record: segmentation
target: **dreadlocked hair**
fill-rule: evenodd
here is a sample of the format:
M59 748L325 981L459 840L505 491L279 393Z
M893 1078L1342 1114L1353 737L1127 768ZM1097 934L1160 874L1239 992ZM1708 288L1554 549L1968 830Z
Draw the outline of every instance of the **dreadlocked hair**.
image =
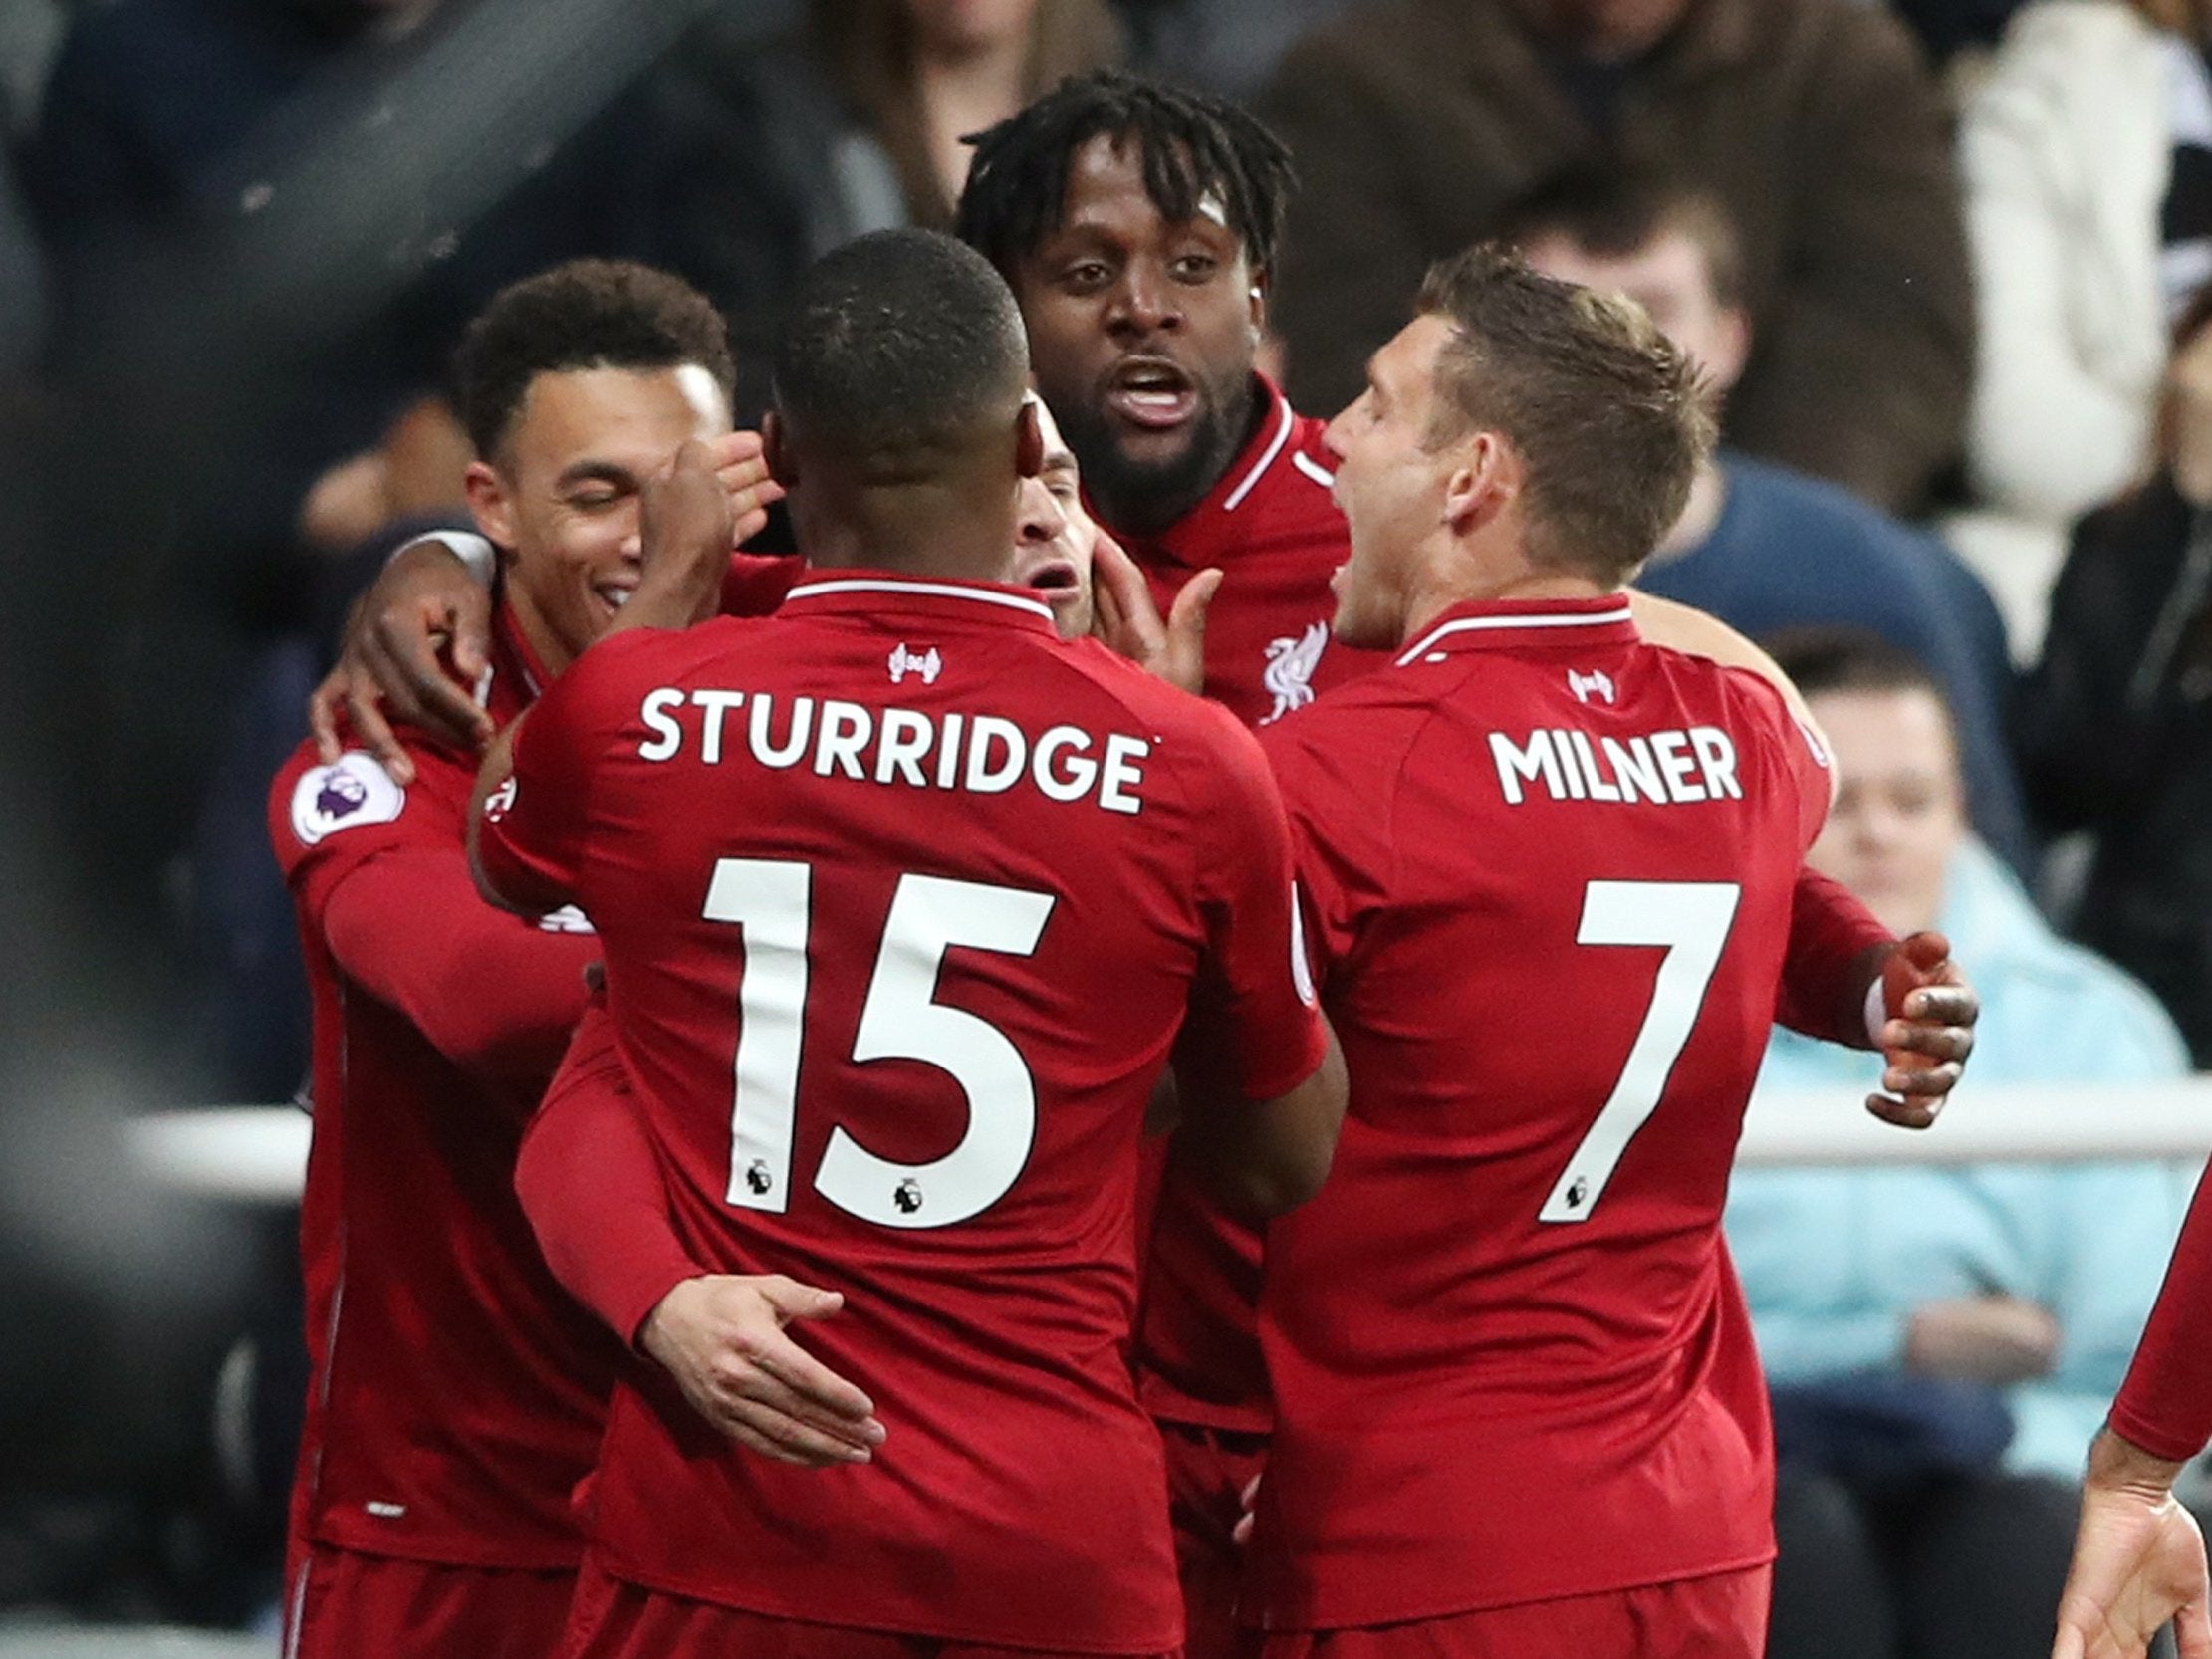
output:
M1287 148L1263 124L1233 104L1116 71L1071 77L1006 120L968 139L975 149L956 215L956 234L1006 274L1063 223L1068 174L1076 151L1102 134L1133 144L1140 155L1145 194L1166 220L1179 223L1197 216L1201 201L1213 195L1255 268L1271 268L1295 176Z

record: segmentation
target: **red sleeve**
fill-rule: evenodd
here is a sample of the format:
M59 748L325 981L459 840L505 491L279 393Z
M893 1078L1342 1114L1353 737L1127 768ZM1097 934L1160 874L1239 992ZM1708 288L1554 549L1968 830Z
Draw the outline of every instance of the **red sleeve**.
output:
M323 909L323 937L339 970L379 1000L399 1011L448 1061L471 1072L545 1076L555 1066L586 1001L583 969L601 954L596 935L547 931L485 903L474 887L458 840L442 850L392 852L366 863L333 890Z
M768 616L780 608L790 590L806 573L805 561L797 555L771 556L733 553L721 593L720 614L739 617Z
M1868 951L1894 942L1894 936L1844 886L1802 865L1793 897L1792 920L1776 1021L1789 1029L1812 1037L1863 1050L1873 1047L1865 1016L1865 997L1871 982L1864 966Z
M578 878L586 863L593 763L605 746L604 711L615 695L604 668L640 632L604 640L563 674L513 726L510 774L484 802L477 839L478 860L496 893L519 907L549 911L578 900Z
M469 1072L541 1077L551 1072L584 1002L583 967L599 953L592 936L544 930L488 905L477 894L467 869L460 807L468 789L467 768L448 757L416 748L417 781L403 789L366 752L350 751L327 767L305 746L279 774L269 798L272 841L303 921L347 980L405 1016L439 1053Z
M670 1218L666 1190L650 1136L641 1121L615 1042L614 1027L602 1002L594 1001L579 1024L573 1043L522 1142L515 1179L518 1197L555 1279L625 1341L633 1344L644 1319L675 1285L705 1272L681 1245Z
M2157 1457L2180 1461L2196 1457L2212 1439L2212 1169L2200 1181L2171 1264L2125 1381L2110 1413L2110 1426L2124 1438Z
M1198 897L1207 932L1207 958L1186 1030L1186 1055L1207 1071L1224 1065L1242 1099L1275 1099L1305 1081L1322 1065L1327 1045L1297 912L1289 826L1273 778L1256 739L1224 711L1204 704L1203 715L1211 741L1196 818Z

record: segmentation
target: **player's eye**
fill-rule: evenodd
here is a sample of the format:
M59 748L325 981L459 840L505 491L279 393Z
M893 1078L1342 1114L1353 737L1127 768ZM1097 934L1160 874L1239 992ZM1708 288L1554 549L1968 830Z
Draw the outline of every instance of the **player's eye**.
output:
M1195 252L1178 256L1171 264L1171 272L1178 281L1195 284L1209 280L1219 268L1220 262L1211 254Z
M1111 281L1112 273L1104 262L1096 260L1083 260L1064 268L1061 279L1063 286L1074 292L1093 293L1103 289Z

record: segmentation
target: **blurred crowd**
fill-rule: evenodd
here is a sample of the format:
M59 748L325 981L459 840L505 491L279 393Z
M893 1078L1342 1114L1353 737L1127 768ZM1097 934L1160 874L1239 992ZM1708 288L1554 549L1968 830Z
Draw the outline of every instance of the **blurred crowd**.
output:
M290 903L268 852L263 801L354 594L415 528L464 524L468 443L447 400L445 363L460 325L505 283L576 255L636 258L680 273L725 311L738 352L740 421L758 414L779 298L812 257L865 229L952 223L974 133L1068 75L1116 64L1246 101L1290 146L1301 182L1268 287L1269 366L1300 410L1326 416L1351 397L1434 259L1503 236L1556 276L1629 292L1700 362L1723 412L1724 443L1642 583L1776 642L1836 741L1844 793L1815 857L1900 930L1941 925L1986 998L1981 1078L2128 1082L2212 1064L2212 0L6 0L0 33L0 910L11 945L0 973L0 1298L27 1362L0 1366L0 1603L239 1620L254 1606L287 1451L215 1444L205 1399L291 1390L283 1225L153 1212L90 1159L81 1123L123 1105L288 1098L307 1067L307 1016ZM1776 1384L1786 1463L1776 1653L2008 1653L2024 1578L2064 1571L2074 1468L2148 1306L2187 1189L2164 1165L1746 1177L1729 1219ZM1849 1058L1778 1037L1770 1080L1857 1089ZM1846 1630L1817 1612L1840 1595L1873 1610Z

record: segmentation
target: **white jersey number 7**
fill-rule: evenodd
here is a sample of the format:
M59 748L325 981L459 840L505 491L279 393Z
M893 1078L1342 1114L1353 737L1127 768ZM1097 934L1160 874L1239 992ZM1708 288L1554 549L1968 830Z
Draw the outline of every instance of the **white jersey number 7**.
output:
M1592 880L1587 886L1577 942L1587 946L1664 947L1650 1003L1611 1093L1561 1174L1537 1219L1547 1223L1579 1223L1589 1218L1633 1137L1654 1113L1672 1070L1690 1037L1728 938L1742 889L1736 884Z

